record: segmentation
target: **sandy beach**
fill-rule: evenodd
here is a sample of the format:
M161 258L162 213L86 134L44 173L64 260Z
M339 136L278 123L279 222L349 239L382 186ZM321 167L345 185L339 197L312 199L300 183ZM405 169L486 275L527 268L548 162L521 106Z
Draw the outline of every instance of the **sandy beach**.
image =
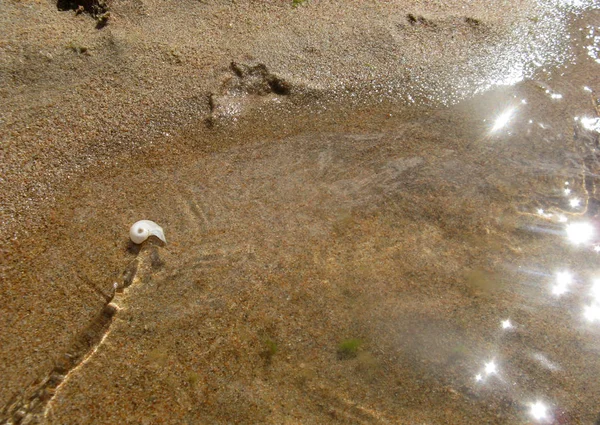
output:
M174 424L298 424L349 423L454 424L599 423L599 324L589 312L595 305L589 289L596 277L598 209L597 174L598 120L600 13L589 4L524 1L495 2L347 1L121 1L90 3L9 0L0 3L0 202L1 211L0 422L8 424L88 424L97 423ZM166 245L152 239L138 247L129 240L129 226L139 219L154 220L165 229ZM589 224L589 238L576 243L569 239L569 223ZM567 276L569 291L552 289L553 281Z

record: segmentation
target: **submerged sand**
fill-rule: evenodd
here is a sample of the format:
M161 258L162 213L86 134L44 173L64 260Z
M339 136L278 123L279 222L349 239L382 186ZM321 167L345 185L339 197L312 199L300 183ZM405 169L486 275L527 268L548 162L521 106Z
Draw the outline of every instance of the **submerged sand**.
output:
M546 398L558 423L594 422L600 387L588 377L598 375L596 330L576 320L583 295L562 304L542 294L556 268L568 266L589 278L598 254L573 247L557 235L558 224L534 213L541 208L576 219L596 216L594 132L573 126L573 116L595 115L595 93L600 83L583 45L573 51L578 65L531 74L536 80L474 96L516 69L505 55L517 35L545 28L555 16L536 2L508 2L501 5L417 2L307 2L295 8L289 2L125 2L113 3L108 26L98 30L90 15L59 10L49 2L7 2L0 13L6 40L0 47L2 84L2 321L0 325L1 420L17 423L527 423L530 400ZM142 217L154 220L166 229L168 245L136 248L127 241L128 226ZM489 135L490 122L501 110L518 104L522 118L509 132ZM556 193L567 180L585 202L585 209L571 210ZM493 357L502 373L480 384L473 378ZM574 34L580 22L593 23L598 17L593 11L580 18L571 15L565 30ZM545 61L562 60L564 42L548 43ZM532 37L514 45L513 55L538 47ZM517 327L502 334L499 321L510 317ZM546 90L564 94L562 103L553 102Z

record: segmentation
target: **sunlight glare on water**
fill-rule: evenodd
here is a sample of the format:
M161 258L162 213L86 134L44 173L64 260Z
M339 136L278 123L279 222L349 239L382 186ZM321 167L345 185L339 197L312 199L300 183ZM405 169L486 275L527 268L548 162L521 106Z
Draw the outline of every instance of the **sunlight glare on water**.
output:
M496 374L498 371L497 366L494 360L491 361L486 363L485 366L485 373L488 375Z
M559 66L573 59L573 52L567 47L570 37L567 14L580 12L593 6L593 1L542 0L536 3L536 7L526 21L512 26L511 31L504 39L490 47L484 56L472 55L456 66L472 69L479 69L484 72L474 74L455 70L455 75L464 75L453 80L452 87L447 88L452 94L448 96L441 93L449 91L442 88L434 73L427 75L418 74L413 76L416 90L427 95L428 99L435 99L444 104L453 104L474 93L483 93L494 87L514 85L532 77L537 70L548 67ZM549 97L554 100L561 100L564 94L548 92ZM590 46L590 52L598 56L598 49ZM531 37L531 34L544 34L544 37Z
M594 236L595 232L594 228L590 223L586 222L577 222L566 225L566 234L569 241L576 245L584 244L590 241ZM572 203L571 206L575 206Z
M552 289L552 293L557 296L561 296L567 292L569 287L573 280L572 274L567 271L557 272L556 278L556 282Z
M584 315L587 320L591 322L595 322L599 320L600 320L600 305L596 304L592 304L584 307Z
M547 405L540 401L536 401L535 403L531 403L530 408L530 414L533 418L534 420L539 421L544 420L548 418L548 409Z
M510 108L502 113L497 117L491 130L493 132L495 132L506 126L509 122L513 115L515 111L515 108Z
M595 279L592 286L591 291L590 291L596 302L600 303L600 279Z
M586 37L586 39L590 40L592 44L588 45L586 48L590 57L600 64L600 33L598 30L598 28L590 25L588 34Z
M589 117L583 117L579 119L579 120L584 128L588 130L600 133L600 117L591 118Z

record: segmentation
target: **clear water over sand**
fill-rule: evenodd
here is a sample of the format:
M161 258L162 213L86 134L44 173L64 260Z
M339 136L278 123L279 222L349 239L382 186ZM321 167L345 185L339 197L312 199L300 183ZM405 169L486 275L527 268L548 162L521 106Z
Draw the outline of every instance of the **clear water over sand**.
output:
M52 364L50 378L39 379L31 367L31 391L18 408L45 423L548 423L597 423L599 413L600 300L597 289L600 230L598 215L598 96L600 84L593 31L600 23L598 12L589 11L581 18L572 17L571 37L577 38L562 65L538 70L518 84L490 89L451 106L362 101L354 103L291 101L282 108L278 96L266 96L245 114L223 114L174 136L172 144L152 145L119 166L99 168L73 184L48 217L45 238L27 240L10 257L17 264L28 264L29 274L14 265L14 276L24 272L23 287L46 281L48 291L63 291L65 298L89 306L90 325L72 335L47 363ZM169 244L134 247L126 241L129 225L141 218L154 220L164 228ZM43 305L50 323L69 323L74 314L61 308L61 298L51 298ZM5 326L22 326L29 314L21 309ZM233 95L221 98L218 111L230 111L237 98ZM81 289L66 292L66 281ZM104 307L111 300L117 312Z

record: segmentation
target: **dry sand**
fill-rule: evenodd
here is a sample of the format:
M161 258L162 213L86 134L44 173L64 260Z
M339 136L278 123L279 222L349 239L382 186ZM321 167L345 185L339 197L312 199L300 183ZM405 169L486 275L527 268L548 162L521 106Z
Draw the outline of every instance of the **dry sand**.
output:
M580 45L575 67L528 74L530 61L561 62L567 33L576 34L577 19L533 2L410 2L307 2L295 8L288 2L200 2L124 1L111 4L108 25L98 30L89 14L58 10L52 2L2 2L0 20L2 247L2 313L0 325L1 421L20 423L527 423L527 403L542 393L552 401L558 423L592 423L596 418L600 386L587 378L599 374L597 337L586 328L560 322L565 311L538 294L543 278L523 280L518 267L552 273L559 262L590 274L596 253L575 251L552 235L535 235L523 229L552 226L530 213L541 207L568 210L552 192L567 179L589 200L587 216L595 216L595 181L584 176L595 171L594 134L581 129L573 136L573 116L596 113L589 94L581 95L582 84L600 92L595 65ZM499 105L510 105L515 96L528 98L531 118L553 130L523 122L502 137L483 137ZM127 242L127 227L140 218L156 219L167 231L167 246L144 245L141 251ZM502 378L482 386L472 379L488 358L504 359ZM474 96L491 85L523 74L538 81ZM509 316L523 325L507 335L498 333L499 320ZM538 355L560 364L563 372L550 374ZM564 94L564 103L551 103L545 90L549 87ZM598 22L598 15L589 11L584 22ZM578 298L566 306L575 316Z

